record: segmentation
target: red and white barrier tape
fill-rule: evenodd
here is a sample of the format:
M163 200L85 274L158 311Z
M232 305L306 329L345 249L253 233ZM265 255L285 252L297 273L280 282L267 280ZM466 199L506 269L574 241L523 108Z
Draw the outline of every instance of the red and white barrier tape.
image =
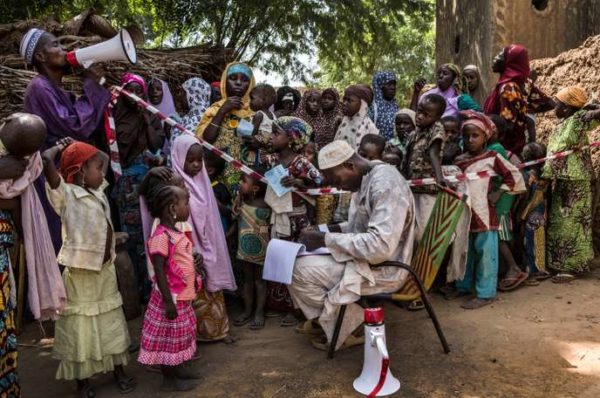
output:
M233 167L243 173L268 184L267 180L261 175L242 163L242 162L232 157L201 138L197 137L202 146L206 148L216 155L223 159ZM190 134L195 136L195 133L187 129L182 125L163 113L153 106L136 95L125 90L120 87L115 86L114 89L125 95L133 100L148 111L156 115L162 120L171 126L185 133ZM522 169L546 162L547 160L551 160L564 158L578 151L594 147L600 147L600 140L583 147L556 153L549 156L520 164L517 168ZM454 176L445 176L447 181L453 183L497 176L497 173L490 171L481 171L483 172L461 174ZM312 195L339 194L345 192L335 188L327 187L296 191ZM434 177L421 179L413 179L408 181L410 186L417 186L434 185L437 183Z

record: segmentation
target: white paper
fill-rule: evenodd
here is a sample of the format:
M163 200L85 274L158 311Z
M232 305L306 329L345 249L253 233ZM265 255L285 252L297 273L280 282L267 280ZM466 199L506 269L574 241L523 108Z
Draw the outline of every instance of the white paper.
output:
M287 284L291 284L296 257L312 255L325 255L330 253L327 248L320 248L311 252L306 251L304 245L298 243L276 239L272 239L268 244L263 271L263 279L270 281Z
M281 165L278 165L265 173L265 177L267 180L269 185L277 196L281 197L287 193L292 191L292 187L285 187L281 184L281 180L285 177L289 176L288 170Z
M318 227L319 231L325 233L329 233L330 231L327 224L319 224Z

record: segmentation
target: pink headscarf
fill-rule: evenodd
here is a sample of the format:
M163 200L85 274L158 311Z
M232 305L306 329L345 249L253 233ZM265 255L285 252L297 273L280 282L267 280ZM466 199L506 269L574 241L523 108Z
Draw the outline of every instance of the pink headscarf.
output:
M147 91L147 88L146 83L142 77L138 75L131 73L128 72L123 75L121 79L121 85L124 86L130 83L135 83L139 84L142 88L144 95Z
M172 166L183 178L190 195L190 217L187 222L194 228L192 233L195 249L204 256L204 265L207 275L206 287L209 292L216 292L222 290L233 290L237 289L227 246L217 204L205 166L194 178L184 172L185 159L191 146L201 143L192 135L181 135L175 139L171 153L172 157Z

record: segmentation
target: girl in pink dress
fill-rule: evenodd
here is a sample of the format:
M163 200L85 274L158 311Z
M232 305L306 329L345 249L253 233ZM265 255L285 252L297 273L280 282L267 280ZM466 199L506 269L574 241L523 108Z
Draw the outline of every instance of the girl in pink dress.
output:
M196 350L196 317L191 303L202 284L197 272L202 264L202 256L193 253L193 244L185 233L177 229L176 224L180 221L187 221L189 214L189 195L186 190L175 186L160 186L147 197L151 215L160 219L160 223L147 242L148 250L154 270L153 286L143 325L140 351L138 361L146 365L161 365L163 376L162 391L188 391L196 386L187 380L195 377L184 372L182 365L193 357Z

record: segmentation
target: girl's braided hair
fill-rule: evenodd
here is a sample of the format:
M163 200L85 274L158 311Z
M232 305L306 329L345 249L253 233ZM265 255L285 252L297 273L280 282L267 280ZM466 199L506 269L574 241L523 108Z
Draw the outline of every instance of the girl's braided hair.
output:
M170 205L175 204L178 198L177 195L177 187L168 185L158 185L151 189L146 197L147 204L151 214L153 217L157 218L161 216L165 208Z

